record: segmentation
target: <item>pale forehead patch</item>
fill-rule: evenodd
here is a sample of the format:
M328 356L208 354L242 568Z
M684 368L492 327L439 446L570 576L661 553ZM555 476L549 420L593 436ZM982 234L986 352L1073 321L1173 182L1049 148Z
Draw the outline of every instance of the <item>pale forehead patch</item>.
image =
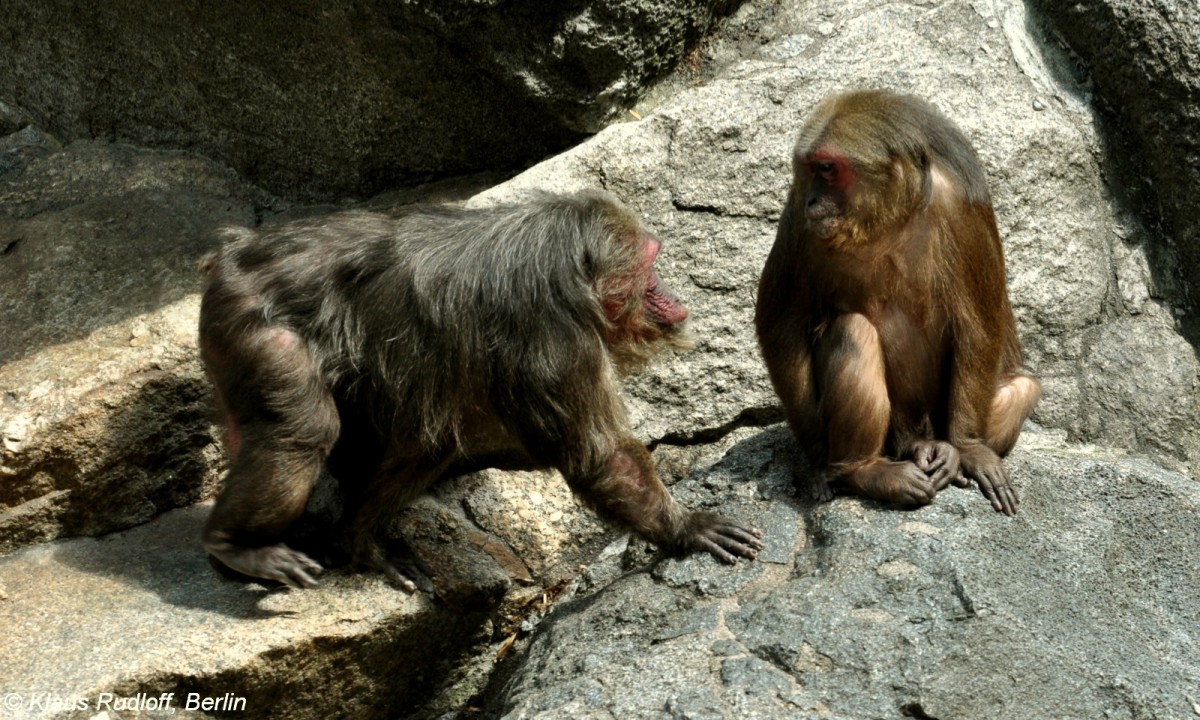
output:
M821 140L827 129L828 124L835 114L838 107L840 98L835 96L824 99L813 111L801 130L794 151L796 155L803 156L817 148L813 147Z
M929 170L931 181L933 197L937 199L950 199L957 196L957 186L947 172L936 163L931 163Z

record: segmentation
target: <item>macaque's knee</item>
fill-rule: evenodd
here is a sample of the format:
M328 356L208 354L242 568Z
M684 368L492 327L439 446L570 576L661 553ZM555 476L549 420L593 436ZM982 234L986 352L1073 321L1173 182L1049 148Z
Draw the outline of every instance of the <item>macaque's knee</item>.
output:
M1000 386L993 400L984 442L1002 457L1008 454L1017 441L1023 423L1030 415L1040 396L1040 383L1030 375L1015 375Z

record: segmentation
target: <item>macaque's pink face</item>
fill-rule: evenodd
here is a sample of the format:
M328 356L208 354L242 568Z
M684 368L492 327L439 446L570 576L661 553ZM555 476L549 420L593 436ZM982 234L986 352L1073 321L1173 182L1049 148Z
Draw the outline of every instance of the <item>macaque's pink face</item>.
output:
M659 324L668 327L683 322L688 316L688 310L678 300L670 289L659 277L652 266L661 248L659 241L652 237L647 237L643 251L645 259L644 267L649 276L644 301L644 306L648 314Z

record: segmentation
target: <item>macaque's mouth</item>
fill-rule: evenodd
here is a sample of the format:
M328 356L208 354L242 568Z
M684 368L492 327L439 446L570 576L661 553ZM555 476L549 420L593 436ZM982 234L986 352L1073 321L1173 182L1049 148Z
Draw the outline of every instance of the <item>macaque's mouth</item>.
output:
M657 273L653 273L645 295L645 305L647 310L658 323L665 326L671 326L683 322L689 316L689 311L674 296L666 285L659 280Z
M816 219L809 219L808 224L809 231L815 239L825 240L829 240L837 236L841 228L840 218L836 216Z

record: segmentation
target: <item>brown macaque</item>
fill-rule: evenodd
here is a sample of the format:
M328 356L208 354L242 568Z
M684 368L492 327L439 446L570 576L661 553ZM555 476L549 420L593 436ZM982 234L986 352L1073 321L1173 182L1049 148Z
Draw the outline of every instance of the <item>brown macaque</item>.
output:
M661 244L630 212L607 194L589 192L571 196L541 195L529 203L484 209L428 208L397 218L360 211L301 221L260 233L242 229L205 263L208 277L200 315L200 348L226 427L230 469L202 537L207 551L235 572L301 587L314 587L321 565L283 542L284 531L302 514L314 482L327 459L344 490L355 558L411 592L416 586L387 559L380 537L393 513L455 465L501 452L532 467L558 468L571 488L605 520L672 552L703 550L726 562L755 557L762 547L760 530L717 515L683 509L660 482L647 449L632 437L617 382L661 349L688 346L684 323L688 313L652 268ZM356 468L355 477L335 466Z
M814 499L827 500L838 490L908 507L926 505L950 483L966 488L973 480L997 511L1013 516L1019 502L1001 460L1013 447L1040 394L1040 385L1023 367L1023 355L1007 293L1003 255L985 176L969 141L950 121L921 99L884 91L854 91L825 99L804 126L794 150L794 179L759 287L755 324L768 371L799 443L822 472L809 483Z

